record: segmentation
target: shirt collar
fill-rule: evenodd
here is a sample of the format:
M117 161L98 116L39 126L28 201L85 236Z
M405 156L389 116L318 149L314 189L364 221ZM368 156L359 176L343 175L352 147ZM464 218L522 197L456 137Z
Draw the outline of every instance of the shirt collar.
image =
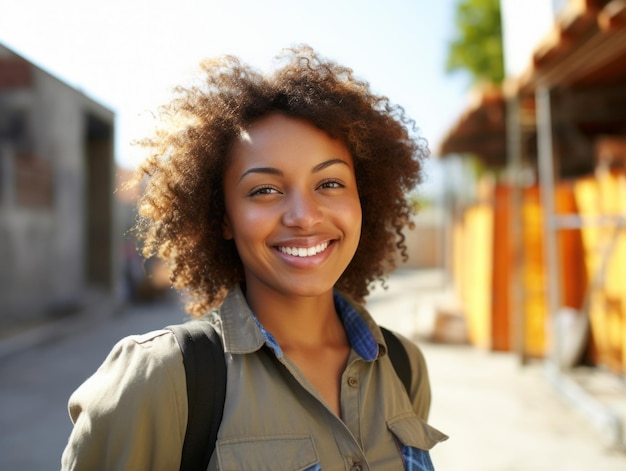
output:
M335 307L341 319L350 343L355 352L365 361L374 361L378 356L379 350L379 346L370 328L362 316L339 292L335 291L334 296Z
M224 351L232 353L251 353L258 350L266 343L280 359L284 353L272 335L261 324L250 308L240 287L236 286L228 294L221 307L219 315L223 328ZM378 357L380 344L385 345L377 335L379 329L373 330L373 320L364 312L359 312L340 292L334 291L334 303L346 331L351 347L364 361L373 361Z
M240 354L251 353L260 349L266 343L266 338L259 326L259 324L251 310L239 285L236 285L227 295L219 310L219 318L222 325L222 336L224 343L224 348L225 352Z

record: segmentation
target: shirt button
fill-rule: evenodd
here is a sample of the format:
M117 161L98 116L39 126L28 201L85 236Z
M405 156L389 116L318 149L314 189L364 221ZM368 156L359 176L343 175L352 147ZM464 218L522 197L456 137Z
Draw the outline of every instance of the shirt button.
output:
M358 387L359 383L359 381L356 377L352 377L352 375L350 378L349 376L347 381L349 386L353 388L354 388Z
M362 471L363 469L363 468L360 462L356 462L352 464L351 471Z

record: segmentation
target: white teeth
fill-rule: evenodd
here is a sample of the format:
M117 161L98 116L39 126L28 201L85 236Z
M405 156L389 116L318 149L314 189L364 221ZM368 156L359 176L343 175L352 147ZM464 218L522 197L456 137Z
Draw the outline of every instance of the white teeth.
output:
M324 242L315 246L307 248L289 247L279 247L279 250L283 253L293 256L304 257L313 256L323 251L327 248L329 244L328 242Z

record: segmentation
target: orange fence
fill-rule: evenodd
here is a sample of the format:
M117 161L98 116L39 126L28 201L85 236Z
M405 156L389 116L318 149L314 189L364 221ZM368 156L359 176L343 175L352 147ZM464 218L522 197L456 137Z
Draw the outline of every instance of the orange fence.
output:
M491 201L477 204L466 209L456 221L453 231L453 273L464 308L470 341L475 345L495 350L511 350L514 338L521 336L525 355L532 357L544 357L550 347L551 328L546 313L546 275L543 246L543 221L539 188L535 186L523 190L521 213L521 253L517 258L513 252L510 221L511 213L511 189L503 185L495 185L491 192ZM594 178L561 182L556 189L555 198L557 213L587 216L610 216L612 220L603 226L585 224L582 229L563 229L558 231L560 300L562 305L568 307L579 316L589 316L591 334L585 349L585 359L626 373L626 228L616 229L615 217L626 217L626 176L608 173ZM516 332L511 313L512 273L519 268L522 297L520 307L523 317L523 334ZM607 268L601 270L604 260Z
M594 344L594 358L597 363L604 365L615 371L626 372L626 228L623 224L626 213L626 176L623 172L613 173L607 171L598 173L595 178L590 178L578 181L575 188L577 201L583 216L593 218L603 217L607 218L603 223L585 226L582 231L585 251L585 263L591 286L589 304L589 316ZM618 225L621 216L623 225Z

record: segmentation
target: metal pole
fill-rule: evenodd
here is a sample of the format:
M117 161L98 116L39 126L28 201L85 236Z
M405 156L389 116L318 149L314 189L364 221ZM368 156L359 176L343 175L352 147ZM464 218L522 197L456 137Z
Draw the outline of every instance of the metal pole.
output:
M521 182L522 163L520 105L520 98L516 94L507 98L506 103L507 117L506 121L507 137L507 160L511 190L509 225L511 237L512 264L510 268L511 277L509 282L510 298L509 307L512 326L510 338L513 350L518 356L522 365L527 363L525 344L525 319L523 305L523 291L521 270L523 255L522 226L522 205Z
M538 162L540 193L543 222L543 245L545 265L545 276L547 323L550 341L548 359L548 363L560 370L561 360L561 334L558 321L558 312L560 308L560 291L558 261L558 246L555 219L555 180L552 135L551 100L549 88L540 85L536 91L537 135L538 143Z

